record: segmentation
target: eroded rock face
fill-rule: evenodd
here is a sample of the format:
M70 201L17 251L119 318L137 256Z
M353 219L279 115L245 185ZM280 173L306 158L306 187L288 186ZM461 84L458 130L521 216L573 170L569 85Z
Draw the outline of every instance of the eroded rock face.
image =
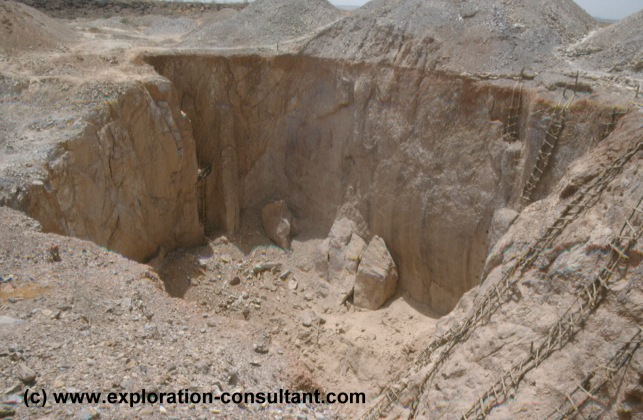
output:
M198 221L196 189L197 166L194 141L188 120L179 112L171 85L158 80L145 84L135 84L114 103L101 109L78 138L56 147L48 164L49 178L46 183L33 183L26 211L32 216L42 221L45 230L87 239L139 261L145 260L155 255L160 246L170 249L180 246L195 246L203 239L203 233Z
M630 352L634 343L638 343L642 318L643 287L643 242L627 240L633 226L640 234L643 218L635 209L643 206L641 160L643 153L640 132L640 115L628 115L611 137L572 165L555 190L549 197L524 209L490 254L488 264L491 268L482 285L465 294L454 311L440 322L434 337L446 337L448 329L467 323L508 278L514 283L511 293L520 298L506 299L482 322L474 322L466 334L452 336L447 346L454 345L440 363L430 363L425 358L418 374L410 375L407 390L423 389L414 396L403 393L398 400L418 402L407 414L414 418L443 418L455 413L464 413L483 402L485 393L490 392L493 381L512 376L518 381L513 397L493 406L487 405L489 418L536 418L555 417L565 408L582 416L612 418L640 416L640 407L630 404L632 395L640 395L643 354L640 350L630 353L632 359L612 372L619 386L605 386L590 399L579 387L593 388L601 374L619 365L611 365L622 351ZM551 226L572 208L587 203L587 195L579 191L563 200L557 194L578 183L591 193L603 182L606 188L555 235L551 235ZM551 241L529 268L510 274L512 265L547 234ZM604 267L617 261L619 252L609 245L615 243L627 248L628 260L620 259L619 269L609 274ZM604 296L592 301L590 289L599 283L606 285ZM547 347L549 339L554 344L549 352L534 364L533 354ZM523 364L533 363L526 373L517 374ZM609 403L596 405L598 399ZM566 327L557 329L561 322Z
M489 243L493 244L497 243L500 238L505 234L511 225L519 215L518 211L508 208L503 208L496 211L493 216L491 223L489 235Z
M291 235L294 231L293 226L294 219L287 206L283 200L282 200L266 205L262 210L262 220L264 229L268 237L279 246L284 249L288 249L290 246Z
M397 269L383 239L375 235L363 253L355 280L353 302L357 306L369 309L375 310L382 306L385 302L393 296L396 290L398 277Z

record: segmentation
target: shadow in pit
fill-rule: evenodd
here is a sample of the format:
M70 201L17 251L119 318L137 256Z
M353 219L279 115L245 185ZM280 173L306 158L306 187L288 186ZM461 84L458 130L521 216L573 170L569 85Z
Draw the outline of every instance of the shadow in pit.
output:
M398 289L392 298L389 299L380 309L386 308L390 307L393 303L399 299L401 299L410 307L416 311L416 312L425 317L437 320L443 316L433 310L427 305L416 302L408 292L402 291L398 287Z
M181 249L173 251L166 255L159 256L149 263L155 270L158 274L164 285L166 292L173 297L183 298L192 285L192 280L205 275L205 272L198 260L202 258L206 259L213 256L212 246L209 244L203 246L186 250Z

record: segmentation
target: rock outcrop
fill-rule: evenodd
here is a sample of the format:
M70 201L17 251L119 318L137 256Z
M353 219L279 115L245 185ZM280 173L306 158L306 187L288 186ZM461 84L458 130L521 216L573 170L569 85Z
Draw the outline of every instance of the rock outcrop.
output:
M364 308L375 310L379 308L394 295L397 287L398 276L397 269L383 239L378 236L374 236L364 252L355 279L353 298L353 303L357 306Z
M175 91L168 82L157 79L130 83L122 89L113 102L87 107L87 114L74 123L75 136L69 140L57 142L55 130L41 130L38 135L50 143L22 140L26 147L6 163L10 168L20 167L23 159L33 159L32 144L47 150L49 158L40 171L25 179L19 179L18 193L4 197L0 186L0 202L21 209L40 221L44 230L90 240L135 260L144 261L154 256L161 246L170 249L180 246L195 246L203 240L203 231L198 220L196 191L197 169L195 146L189 121L179 110ZM46 98L51 87L46 83L39 89ZM34 111L32 118L37 119L39 111Z

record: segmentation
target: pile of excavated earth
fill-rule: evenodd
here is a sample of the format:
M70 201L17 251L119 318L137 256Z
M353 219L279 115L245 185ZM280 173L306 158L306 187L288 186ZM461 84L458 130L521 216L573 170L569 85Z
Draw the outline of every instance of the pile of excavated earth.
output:
M643 416L643 171L643 29L641 12L609 25L601 25L570 0L373 0L353 12L340 11L324 0L257 0L245 6L145 1L0 1L0 418L68 419L129 418L612 418L633 419ZM213 403L113 404L107 401L27 407L23 398L29 389L51 392L179 392L244 393L277 390L364 393L366 402L353 404L281 403Z
M325 0L294 1L290 0L257 0L249 7L244 9L236 15L220 22L206 23L186 36L186 40L179 45L183 47L198 49L215 48L237 48L266 46L276 46L280 42L292 41L298 38L309 36L320 28L338 20L343 13Z

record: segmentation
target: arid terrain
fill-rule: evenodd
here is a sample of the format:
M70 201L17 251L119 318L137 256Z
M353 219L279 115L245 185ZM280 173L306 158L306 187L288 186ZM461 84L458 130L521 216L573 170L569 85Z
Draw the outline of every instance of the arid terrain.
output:
M143 1L0 0L0 418L58 419L201 418L331 419L336 418L639 418L643 417L643 242L643 11L610 25L598 23L570 0L374 0L352 12L339 10L324 0L258 0L245 6ZM110 404L54 404L25 407L24 390L122 392L267 392L281 389L309 392L364 392L365 404Z

